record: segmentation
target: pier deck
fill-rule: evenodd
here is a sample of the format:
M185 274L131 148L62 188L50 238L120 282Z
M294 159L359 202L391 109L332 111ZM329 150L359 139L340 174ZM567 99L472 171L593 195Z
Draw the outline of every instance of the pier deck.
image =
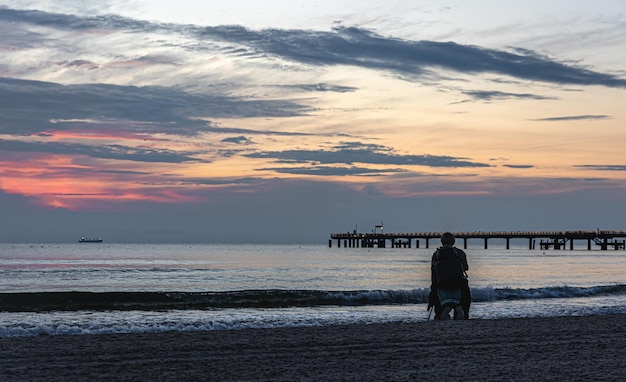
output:
M499 231L485 232L481 231L469 232L452 232L457 240L456 245L459 246L461 240L463 244L463 248L467 249L469 239L475 239L483 240L485 249L488 249L488 241L494 239L504 239L506 249L510 249L510 239L528 239L528 249L536 249L536 240L540 239L539 249L566 249L569 242L569 249L574 250L574 241L586 241L586 249L591 251L593 243L602 250L613 249L626 249L626 230L579 230L577 231ZM339 247L355 247L371 247L384 248L388 246L395 248L411 248L414 241L416 249L420 247L420 242L424 240L425 248L429 248L431 239L437 240L435 246L439 246L439 240L443 232L385 233L381 232L363 233L352 232L340 233L332 233L329 242L331 248L334 239Z

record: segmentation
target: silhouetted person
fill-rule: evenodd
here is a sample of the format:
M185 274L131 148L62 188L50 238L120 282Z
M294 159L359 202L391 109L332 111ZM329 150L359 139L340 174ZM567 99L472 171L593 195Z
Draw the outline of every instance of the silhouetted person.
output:
M431 291L429 297L428 309L435 307L435 320L445 319L449 319L449 314L454 308L454 319L468 319L471 302L471 295L468 283L466 271L468 270L467 256L463 250L454 247L455 239L453 234L447 232L442 235L441 240L442 246L435 251L432 257L431 264Z

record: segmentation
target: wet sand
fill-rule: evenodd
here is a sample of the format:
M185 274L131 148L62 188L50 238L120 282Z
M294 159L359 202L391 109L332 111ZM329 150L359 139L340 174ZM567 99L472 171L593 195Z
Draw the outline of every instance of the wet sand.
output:
M626 367L626 315L604 316L429 322L276 329L252 329L236 331L194 332L171 332L155 334L130 334L0 338L0 381L311 381L431 381L438 380L457 381L621 381Z

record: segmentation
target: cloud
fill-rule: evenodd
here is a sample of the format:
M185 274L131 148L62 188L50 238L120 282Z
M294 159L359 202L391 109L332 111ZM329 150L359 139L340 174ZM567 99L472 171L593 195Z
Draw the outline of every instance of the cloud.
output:
M361 167L341 167L319 166L312 166L306 167L259 168L258 171L274 171L280 173L320 176L343 176L366 175L370 176L375 175L387 174L392 173L404 172L407 170L399 169L373 169Z
M359 89L356 87L335 85L323 83L316 84L305 84L283 85L277 85L277 87L284 88L289 88L296 89L313 92L332 92L343 93L354 92Z
M490 101L495 100L518 99L543 100L554 100L557 98L525 93L513 93L498 91L463 91L463 94L465 94L476 100Z
M0 78L0 91L3 95L3 101L0 105L0 114L2 118L0 133L17 134L29 134L74 128L74 120L106 120L129 121L125 124L127 130L149 133L165 133L183 135L194 135L206 130L208 123L200 118L226 118L283 117L302 115L308 108L294 102L279 100L251 100L243 98L220 95L206 95L189 93L178 89L149 86L140 87L99 84L61 85L47 82ZM24 107L28 107L28 112L24 112Z
M240 26L203 27L199 35L203 37L212 38L247 46L255 52L269 54L285 59L310 65L346 65L393 72L404 76L433 77L433 70L441 69L464 73L483 73L498 74L531 81L537 81L567 85L600 85L610 87L626 88L626 79L614 75L597 72L581 67L564 64L528 50L520 51L516 53L460 44L454 42L414 41L381 36L371 31L354 27L338 27L329 32L269 29L256 31Z
M0 5L0 20L5 22L18 23L24 23L47 27L51 27L68 30L83 30L98 29L109 30L113 29L124 30L133 30L156 31L160 29L157 24L123 17L114 15L104 15L89 17L82 17L74 15L48 12L31 9L27 10L13 9Z
M527 169L534 168L534 166L532 165L520 165L504 164L503 166L508 168L519 169Z
M604 171L626 171L626 165L577 165L573 167L582 168L595 170Z
M219 186L228 185L232 186L243 185L257 185L267 181L266 179L249 177L242 178L228 178L224 179L218 178L181 178L180 181L187 184L200 185Z
M80 68L86 70L94 70L99 68L99 65L91 61L87 60L79 60L81 59L77 60L61 62L58 64L62 67L69 68Z
M612 118L607 115L577 115L575 116L568 116L554 117L535 119L531 119L531 121L543 121L554 122L566 121L589 120L600 120Z
M447 156L419 155L401 155L393 153L391 149L376 145L367 145L356 142L348 142L326 150L295 150L273 151L260 151L242 155L249 158L270 159L289 163L345 164L364 163L382 165L416 165L432 167L490 167L490 165L482 163L468 161L463 158L458 158Z
M198 42L221 42L223 53L254 59L263 58L278 58L301 64L316 66L352 66L393 73L403 78L420 78L425 79L438 78L436 71L440 70L471 74L496 74L529 81L538 81L562 85L597 85L609 87L626 88L626 79L613 74L597 72L580 66L563 63L527 49L514 48L510 51L491 49L478 46L447 42L421 40L417 41L383 36L373 31L356 27L337 27L330 31L322 31L271 29L255 30L235 25L202 27L198 26L151 22L110 15L83 17L30 10L16 10L0 6L0 21L5 23L34 25L73 31L93 31L110 30L136 33L140 32L167 35L175 34L194 39ZM192 49L188 43L184 48Z
M349 137L349 135L340 133L328 133L322 134L310 133L294 132L286 131L264 130L259 130L240 128L224 127L209 125L202 129L203 132L207 132L221 134L243 134L254 135L277 136L301 136L305 137L308 136L312 137L314 136L329 137L334 136L345 137Z
M232 137L221 140L221 142L228 143L239 144L244 145L248 145L253 143L252 140L244 136L239 136L237 137Z
M99 145L95 146L89 145L70 143L48 142L28 142L4 140L0 139L0 151L33 152L54 153L68 155L84 155L97 158L138 161L136 162L171 163L198 162L206 162L192 156L192 153L184 153L172 151L164 149L142 148L135 148L119 145Z

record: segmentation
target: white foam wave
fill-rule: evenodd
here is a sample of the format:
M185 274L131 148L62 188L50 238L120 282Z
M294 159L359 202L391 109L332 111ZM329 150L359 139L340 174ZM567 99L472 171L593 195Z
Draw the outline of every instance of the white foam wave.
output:
M336 306L269 309L226 309L204 310L138 311L79 311L67 312L15 313L0 312L0 337L74 335L128 333L151 333L171 331L195 331L236 330L256 328L296 327L362 324L394 322L414 322L425 321L428 316L426 304L354 306ZM472 319L489 319L527 317L583 315L626 314L626 296L621 295L573 298L481 302L473 303L470 311Z

